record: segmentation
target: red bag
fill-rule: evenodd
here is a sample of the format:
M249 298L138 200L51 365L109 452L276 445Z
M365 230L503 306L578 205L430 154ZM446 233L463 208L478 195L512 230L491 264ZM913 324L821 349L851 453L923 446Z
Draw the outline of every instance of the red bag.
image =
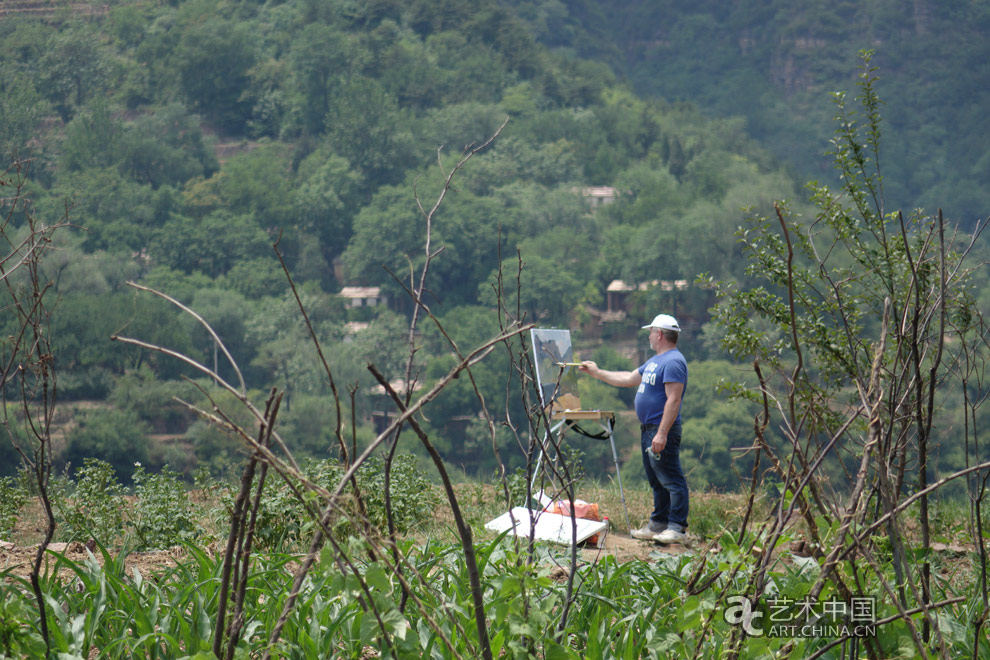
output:
M576 499L574 502L574 514L576 518L596 521L600 521L599 507L597 503L588 503L582 500ZM565 500L552 502L544 511L570 517L570 502ZM593 545L597 545L599 535L595 534L588 539L588 542Z

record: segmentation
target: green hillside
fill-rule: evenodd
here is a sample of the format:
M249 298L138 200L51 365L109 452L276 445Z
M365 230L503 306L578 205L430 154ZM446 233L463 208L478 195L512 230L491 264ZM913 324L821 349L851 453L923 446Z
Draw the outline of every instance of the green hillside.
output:
M858 37L871 24L887 44L916 23L857 9L734 8L730 13L696 2L689 11L673 4L617 6L479 2L114 2L100 8L71 4L12 5L0 16L0 141L11 162L22 163L34 215L52 223L67 211L72 227L58 232L43 268L58 297L52 321L60 401L83 404L61 430L60 460L78 465L89 454L129 471L137 455L188 472L201 465L219 472L235 459L235 444L172 400L203 394L180 378L199 375L181 362L109 341L117 333L168 346L236 378L211 337L174 307L125 285L129 279L175 296L207 319L237 361L248 388L259 397L273 385L287 394L280 419L293 450L321 457L328 452L338 410L327 404L328 386L271 244L277 240L341 389L354 386L354 399L342 401L341 421L355 419L359 441L371 438L386 402L365 367L373 361L389 378L405 377L407 319L413 308L399 281L424 262L423 223L415 195L429 208L464 145L480 144L508 122L496 140L460 171L433 224L433 247L443 247L430 271L429 304L459 346L474 346L496 334L494 283L501 267L512 278L523 261L517 309L539 325L572 328L580 354L611 368L631 368L647 353L638 328L659 309L672 311L683 321L685 351L692 362L692 393L684 413L702 442L686 453L695 487L733 488L748 459L732 466L729 450L752 440L749 404L726 401L714 391L720 379L737 371L706 325L713 292L694 283L702 272L722 280L746 281L746 265L735 234L750 209L769 214L773 200L788 199L796 212L808 211L800 184L833 127L827 91L835 84L854 93L857 47L877 45L882 89L889 78L891 197L912 204L936 195L951 217L968 217L976 209L983 158L966 165L969 178L924 165L954 153L952 140L916 139L904 117L931 90L915 79L914 96L897 101L894 92L934 53L919 47L914 64L884 52L883 44L859 44ZM478 475L498 467L477 419L480 405L466 379L453 383L435 403L427 421L443 453ZM445 374L455 359L441 334L423 325L413 375L427 387ZM480 392L519 419L521 403L505 403L507 356L495 355L474 369ZM934 38L946 20L977 30L976 4L950 14L932 6L928 33L918 35L918 46ZM628 410L627 396L594 383L582 383L582 396L596 407ZM966 85L954 74L977 75L954 58L938 60L947 70L931 83ZM587 465L600 473L612 464L601 444L588 445ZM986 136L974 128L966 148L977 152ZM949 103L957 126L967 125L963 105ZM512 449L503 458L511 470L526 461ZM25 231L22 212L11 215L10 231ZM608 287L620 279L626 288L609 297ZM934 119L916 130L939 131Z
M858 50L876 50L874 63L882 74L878 92L885 103L883 166L889 208L942 207L948 215L968 224L990 213L986 186L990 179L990 139L983 111L990 99L990 3L880 0L857 2L721 2L668 0L660 2L574 2L565 12L558 2L516 3L544 44L605 62L644 97L690 102L708 116L744 116L746 131L780 159L793 165L798 178L834 181L835 174L827 156L833 108L825 101L832 92L852 90Z

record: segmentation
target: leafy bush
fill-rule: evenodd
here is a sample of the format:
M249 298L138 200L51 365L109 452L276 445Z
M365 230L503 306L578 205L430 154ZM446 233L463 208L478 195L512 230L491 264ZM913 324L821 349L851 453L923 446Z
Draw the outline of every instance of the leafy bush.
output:
M82 467L76 469L74 487L61 479L53 490L52 505L59 524L58 528L59 538L68 541L85 541L91 538L103 545L108 546L123 533L124 525L123 511L125 506L122 486L117 480L113 467L107 462L94 458L86 458ZM65 493L72 488L71 499Z
M393 460L391 474L391 502L394 522L399 532L406 532L418 524L432 518L439 499L429 480L424 477L415 457L407 454L397 454ZM385 506L384 460L374 455L358 470L358 482L362 492L370 522L381 529L385 529L387 525Z
M27 498L27 493L12 477L0 477L0 539L5 539L13 531L21 507Z
M134 505L132 525L138 541L137 550L165 549L194 538L196 526L191 505L185 487L179 478L179 474L164 466L159 474L149 474L139 464L133 475L137 500Z
M272 548L286 547L303 539L315 525L298 499L283 479L269 473L258 515L255 531L255 543L258 548ZM423 476L413 455L398 454L393 460L391 482L391 502L394 522L398 531L403 533L432 518L439 500L431 482ZM357 479L370 524L381 531L387 529L384 480L384 460L376 456L369 459L357 472ZM313 481L329 489L335 488L344 472L343 466L331 459L311 463L304 470ZM346 513L334 523L334 533L345 537L353 533L357 514L356 505L347 495L351 493L348 487L340 506ZM233 507L233 494L228 492L224 498L229 513ZM322 508L321 502L314 499L314 505L318 510Z

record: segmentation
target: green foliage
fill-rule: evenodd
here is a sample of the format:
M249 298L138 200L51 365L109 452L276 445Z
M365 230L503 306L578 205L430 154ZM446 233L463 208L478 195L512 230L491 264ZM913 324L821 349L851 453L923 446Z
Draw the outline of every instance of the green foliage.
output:
M393 94L374 78L355 76L350 78L342 85L338 102L332 107L325 120L327 137L335 152L342 156L368 180L378 184L394 184L401 180L404 170L414 164L413 138L408 129L411 117L407 110L400 108Z
M231 23L217 16L196 24L183 31L176 52L175 63L183 91L195 109L213 120L222 130L237 133L245 129L253 104L246 92L248 88L248 73L256 59L254 44L248 25L238 22Z
M67 482L62 482L58 497L53 498L53 508L58 524L57 531L59 538L65 541L86 541L93 539L106 548L112 546L123 533L125 502L122 486L117 480L113 467L107 462L94 458L85 458L82 466L75 470L75 478L70 493Z
M0 86L5 91L0 97L0 153L17 153L27 156L32 152L29 146L35 128L45 114L48 107L31 80L7 68L0 75Z
M891 102L886 113L889 121L884 160L888 199L894 208L930 208L944 203L948 216L968 221L986 215L985 202L973 197L978 174L985 165L986 139L979 131L957 130L985 105L985 87L984 45L962 52L940 38L946 33L977 36L988 26L983 6L927 3L924 12L916 12L913 5L882 0L813 6L796 2L720 4L674 1L630 8L618 2L570 4L566 16L568 29L559 29L542 41L575 49L586 57L609 62L621 78L629 80L640 95L690 102L702 111L723 117L744 117L748 133L765 144L775 156L792 164L802 177L824 180L830 174L821 154L829 136L830 111L819 103L825 90L844 89L855 53L864 46L878 49L876 61L885 71L884 94ZM945 163L937 169L913 166L924 159ZM925 99L943 98L945 110L934 109Z
M131 522L136 539L135 550L167 549L192 540L196 534L196 522L186 489L178 474L166 466L157 474L148 473L139 463L132 477L135 485L134 491L137 498L132 511L133 520Z
M98 458L110 465L113 471L125 479L131 478L135 463L143 463L148 461L148 443L146 435L146 426L134 412L114 409L92 410L76 417L76 426L69 432L67 448L62 456L63 462L70 465L84 465L87 458Z
M17 474L21 459L9 437L5 437L0 442L0 477L10 477Z
M436 507L439 503L438 493L433 485L424 475L416 458L407 454L396 454L392 463L390 483L393 520L398 530L404 533L433 516ZM379 457L373 457L359 468L359 481L365 501L370 522L380 529L386 529L384 474L384 460Z
M117 373L147 365L162 378L175 378L184 372L184 366L160 355L149 355L147 351L111 341L115 334L136 337L183 352L190 352L191 348L188 334L184 331L175 308L165 301L145 294L119 292L101 296L90 293L69 293L60 301L59 314L53 318L55 351L61 368L67 372L101 368ZM93 314L93 309L99 309L101 314Z
M323 145L300 162L298 170L298 185L293 191L293 211L301 229L312 232L319 237L320 246L327 256L328 261L343 252L351 235L351 220L360 201L360 192L366 185L359 172L355 171L347 160L333 152L329 145Z
M194 399L195 388L191 383L176 381L163 381L158 379L150 368L144 367L116 379L108 400L117 408L133 412L154 431L160 433L175 433L185 428L190 414L187 409L174 399L178 398L188 401Z
M190 273L198 271L214 278L227 273L237 263L252 259L271 257L271 244L267 233L256 224L251 216L234 214L226 210L218 210L210 213L204 218L196 218L188 216L173 216L155 233L149 245L149 252L157 262L174 269Z
M27 591L19 586L15 580L3 579L0 583L0 660L12 660L16 658L44 657L46 650L44 640L36 630L33 622L37 620L37 611Z
M617 658L660 658L700 654L718 658L726 652L736 625L728 621L730 603L721 594L736 594L752 573L752 561L728 534L723 536L719 565L705 565L690 555L656 557L656 561L617 561L611 556L578 568L574 584L574 600L560 634L552 633L563 612L567 585L551 577L554 564L567 561L549 548L538 547L532 559L505 538L476 543L487 620L494 657ZM448 642L461 657L481 657L477 639L463 632L475 630L466 567L455 546L429 541L418 547L401 544L400 549L414 574L430 577L428 583L416 582L407 608L399 609L400 589L396 576L383 561L361 561L361 575L371 594L363 590L354 573L341 573L327 550L302 586L299 601L286 622L277 651L282 657L301 658L319 656L320 649L333 648L340 655L359 656L363 649L383 643L378 626L364 607L373 605L381 617L396 656L414 658L449 655ZM43 584L48 596L62 607L48 608L55 650L85 658L95 648L115 659L155 653L169 657L189 657L190 650L207 655L217 612L216 600L204 597L199 586L219 579L222 563L191 544L185 546L187 558L153 578L127 572L124 559L106 556L103 568L94 561L75 562L59 558L59 566L70 572L71 580L49 579ZM273 607L290 588L292 576L287 567L292 555L258 554L249 580L244 612L252 634L242 636L236 653L246 655L260 648L277 621L281 607ZM34 620L24 584L5 582L0 614L4 635L0 652L32 654L40 642L30 622ZM777 596L799 600L811 586L818 572L814 560L789 563L767 576ZM831 639L751 637L744 639L740 657L757 658L776 654L786 647L806 657L823 648ZM952 653L970 652L972 640L961 624L971 612L968 599L942 607L943 634ZM879 626L875 643L888 655L899 653L906 628L900 622ZM881 596L882 585L872 582L863 585L863 595ZM711 585L694 594L684 587L697 571L696 584ZM882 618L894 610L879 596L876 617ZM355 557L365 557L361 543L348 547ZM966 592L975 597L976 582Z
M114 67L112 57L97 35L80 22L70 22L66 29L50 36L38 63L41 74L39 84L40 90L53 104L65 120L69 119L77 108L81 107L104 92L112 80Z
M338 94L347 68L347 45L343 35L326 25L309 22L299 33L292 43L289 60L298 96L299 112L303 126L310 134L322 133L326 116Z
M92 105L76 115L66 126L66 133L62 151L62 167L70 171L107 167L113 164L116 149L122 127L120 121L112 116L110 108L104 99L95 100Z
M283 479L269 474L259 511L256 531L257 543L262 549L289 548L306 540L314 529L315 522ZM435 488L422 474L416 457L400 453L395 456L392 465L390 488L393 521L399 534L404 534L433 517L435 507L440 503ZM385 502L384 475L384 460L373 455L357 472L357 480L364 504L368 524L382 532L388 529ZM309 477L330 490L335 488L344 472L340 463L326 459L311 464L306 471ZM353 503L344 505L346 513L334 523L334 532L342 538L359 532L364 526ZM320 511L320 501L314 498L307 501Z
M0 476L0 539L8 539L19 517L20 509L27 499L28 494L17 482L12 476Z
M119 168L129 179L142 183L147 183L156 188L166 184L179 185L197 176L210 176L219 166L213 153L204 137L197 118L189 114L180 104L169 104L154 112L140 116L134 122L126 124L117 146Z

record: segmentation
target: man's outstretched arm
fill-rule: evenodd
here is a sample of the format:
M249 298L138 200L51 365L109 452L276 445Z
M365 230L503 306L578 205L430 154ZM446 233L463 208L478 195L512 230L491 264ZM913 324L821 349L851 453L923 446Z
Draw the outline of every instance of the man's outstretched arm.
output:
M587 360L582 362L578 369L583 372L595 378L614 386L621 387L636 387L641 383L642 377L637 369L630 371L612 371L600 369L594 361Z

